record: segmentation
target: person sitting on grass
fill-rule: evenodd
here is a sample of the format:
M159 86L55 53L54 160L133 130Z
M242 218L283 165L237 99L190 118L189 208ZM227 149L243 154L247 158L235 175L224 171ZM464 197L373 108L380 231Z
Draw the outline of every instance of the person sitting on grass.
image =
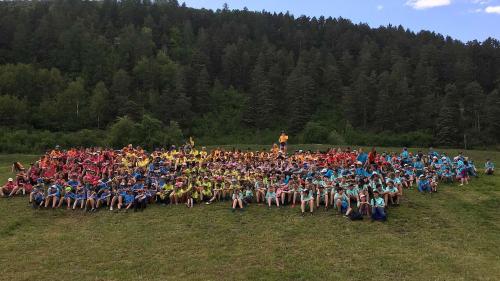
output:
M7 196L11 197L14 192L17 191L18 187L15 183L13 179L14 178L9 178L6 184L0 188L0 195L1 197L5 197Z
M370 204L372 208L371 217L372 215L372 221L376 220L379 221L386 221L385 204L385 202L383 198L382 198L377 190L376 189L373 193L374 198L371 199L371 203Z
M134 212L136 212L138 208L141 212L142 211L146 208L147 204L147 197L144 189L138 189L136 194L134 198L134 204L133 202L134 208ZM191 189L186 192L190 193L187 200L187 206L191 208L192 207L193 199L191 196L192 194L192 189Z
M336 189L336 192L334 198L334 208L338 210L339 214L343 214L347 216L349 215L352 210L350 205L350 201L348 196L345 194L343 189L339 187L339 188Z
M93 187L92 187L88 189L87 190L87 194L85 206L85 211L88 211L89 209L87 208L90 208L91 213L95 211L96 202L97 198L97 193Z
M485 163L485 174L488 175L492 175L494 174L495 166L493 162L489 159L487 159Z
M325 210L328 210L328 192L326 188L322 185L319 185L316 190L317 190L316 207L317 208L319 209L320 204L324 202Z
M266 194L266 199L268 204L268 208L270 209L273 202L275 202L275 203L278 208L280 207L279 200L277 197L276 191L276 187L273 185L271 185L268 190Z
M441 174L441 181L445 182L446 183L452 183L453 181L453 174L450 170L449 168L445 168L445 169Z
M428 192L432 192L432 188L430 183L427 177L426 178L423 174L419 176L418 187L419 192L423 192L421 193Z
M101 193L97 199L96 209L98 209L103 205L108 206L110 205L111 197L111 191L108 189L104 189Z
M250 184L246 184L246 187L244 192L243 203L245 205L249 205L253 200L254 196L253 191Z
M121 205L126 194L126 183L124 179L119 185L115 187L115 188L112 192L112 196L110 204L110 211L113 211L114 206L117 205L115 206Z
M31 199L33 208L35 209L39 208L43 206L45 201L45 194L43 190L44 189L35 188L34 190L33 188Z
M312 189L308 188L305 188L301 189L301 212L303 217L305 214L305 210L307 204L309 207L310 214L313 215L314 207L314 192Z
M351 203L356 203L356 205L359 201L359 190L357 186L353 183L350 183L346 191L346 195L347 195Z
M125 197L124 195L123 203L118 203L118 210L120 210L124 207L125 207L125 211L127 211L134 206L135 197L132 191L133 190L128 189L126 192Z
M213 187L213 194L212 198L208 201L205 203L208 205L212 203L217 200L220 201L221 201L221 199L222 193L225 187L225 184L222 177L220 176L219 175L216 179L216 181ZM254 183L257 184L257 183L258 182Z
M394 184L393 181L388 181L387 184L384 195L385 201L385 202L389 203L389 202L393 205L399 206L400 194L400 193L398 189Z
M45 200L45 208L48 208L50 204L51 205L51 209L52 207L53 209L57 207L61 196L60 191L57 185L54 184L49 187Z
M85 188L81 185L79 185L76 190L75 193L75 198L72 209L75 210L79 203L80 209L83 209L85 205L86 201L87 192Z
M66 203L67 207L67 209L70 209L71 207L72 200L75 200L75 196L76 196L73 190L73 187L69 185L63 190L65 190L63 198L60 201L58 207L59 208L61 207L63 203Z
M364 194L366 193L363 191L361 191L360 195L360 199L357 204L358 209L359 213L364 216L368 216L371 214L371 210L370 205L368 201L368 196Z
M16 187L10 192L9 197L20 194L24 195L27 193L31 193L32 189L32 186L25 172L22 171L16 175L15 185Z
M45 190L45 185L42 178L38 178L36 181L36 183L33 187L32 191L30 193L29 200L29 204L32 204L34 199L35 194L39 191L41 191L43 194Z
M240 210L243 210L243 192L242 192L240 187L237 187L234 191L232 197L232 209L233 213L235 211L237 206L238 206Z

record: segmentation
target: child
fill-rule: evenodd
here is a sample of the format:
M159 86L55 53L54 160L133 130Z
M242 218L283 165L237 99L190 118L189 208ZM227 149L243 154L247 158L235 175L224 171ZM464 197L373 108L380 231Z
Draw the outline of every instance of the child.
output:
M44 203L45 199L45 195L42 189L37 188L33 190L32 197L30 197L32 201L32 205L34 209L41 207Z
M379 193L376 189L373 193L374 197L371 201L372 211L372 221L377 220L381 221L385 221L386 220L385 207L385 203L383 198L379 196Z
M489 159L487 159L485 165L485 174L488 175L493 175L494 173L495 166L493 162Z
M9 178L7 182L4 186L0 188L0 196L3 197L5 197L7 193L9 197L16 191L17 191L17 186L14 182L12 178Z
M89 205L91 209L90 210L91 212L95 211L96 202L97 196L97 194L93 186L92 188L88 189L87 194L87 198L85 206L85 211L89 210L88 209L88 207Z
M86 197L87 193L85 188L81 185L79 185L76 190L75 200L72 209L75 210L77 205L80 204L80 208L83 209L86 201Z
M70 209L71 207L71 201L74 200L75 200L75 194L73 191L73 190L72 186L68 185L65 189L65 193L62 201L61 199L58 208L59 206L60 208L65 201L67 205L67 209Z
M138 189L137 194L136 196L135 194L133 206L134 206L134 212L136 212L138 208L139 209L142 211L146 208L147 202L147 197L144 191L144 189ZM191 199L191 203L192 203L192 199L190 195L189 198ZM192 192L192 189L191 189L187 192Z
M254 193L253 195L253 190L251 189L251 185L247 184L246 187L244 194L243 201L244 205L248 205L253 201Z
M256 201L259 205L260 201L265 202L265 197L267 190L266 186L262 179L262 176L259 176L257 180L254 185L256 192Z
M121 210L124 204L125 206L125 211L129 210L134 204L135 197L133 194L132 190L128 189L123 199L124 203L123 204L121 203L118 203L118 210Z
M464 184L468 184L468 173L467 168L463 161L459 160L457 164L457 178L459 178L461 183L460 182L460 186L463 186Z
M273 201L275 202L277 207L279 208L280 207L279 203L279 199L277 197L276 193L276 189L274 185L271 185L266 194L267 204L268 202L268 207L270 210Z
M122 204L123 202L123 200L126 194L126 189L125 191L126 185L126 183L124 179L120 184L113 192L113 196L111 200L110 207L109 211L113 211L113 207L117 204L117 206Z
M111 193L109 189L104 189L99 197L98 196L96 208L99 209L101 205L106 204L106 206L108 206L110 205L111 197Z
M237 206L239 206L240 210L243 210L243 203L242 198L243 200L243 194L240 187L237 187L234 191L232 197L232 201L233 201L232 205L232 209L233 213L235 211Z
M212 203L216 200L221 200L222 192L223 191L225 187L225 183L223 181L222 177L218 177L216 178L216 182L214 185L213 191L213 195L211 199L207 202L205 203L208 205Z
M181 181L177 181L174 186L174 188L172 192L171 192L169 196L170 198L170 203L173 204L177 205L182 191L181 190L182 185L183 187L183 182Z
M398 188L396 187L392 181L389 181L386 187L384 195L385 199L385 202L389 202L390 199L391 204L398 205L399 205L399 201L400 195Z
M45 199L45 208L48 208L49 204L52 203L52 208L56 208L58 202L60 198L60 193L59 188L55 185L51 185L47 192L47 195Z
M321 185L317 188L316 208L319 208L320 203L323 202L325 206L325 210L328 210L328 201L329 203L328 197L328 193L326 189Z
M362 191L362 193L360 195L360 199L357 204L358 209L359 213L360 213L365 216L365 215L368 216L371 214L370 205L367 200L368 198L364 193L364 191Z
M418 187L419 192L432 192L432 189L429 181L423 174L419 176Z
M347 195L345 194L343 189L339 187L339 188L336 189L336 193L334 197L334 208L336 208L339 212L339 214L343 214L347 216L349 215L352 210L350 206L350 201Z
M445 169L441 174L441 180L446 183L452 183L453 181L453 175L449 168L445 168Z
M355 201L356 205L359 201L359 191L358 187L351 183L348 187L347 191L346 189L346 194L351 202L354 203Z
M309 205L310 214L313 215L314 207L314 198L313 193L314 193L312 189L304 188L305 189L301 189L301 208L302 216L306 215L305 214L305 209L306 205Z

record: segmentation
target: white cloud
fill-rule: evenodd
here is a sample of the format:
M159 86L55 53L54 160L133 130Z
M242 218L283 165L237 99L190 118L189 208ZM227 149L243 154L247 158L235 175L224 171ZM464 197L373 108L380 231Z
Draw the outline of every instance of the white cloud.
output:
M407 0L406 5L410 6L415 9L420 10L437 7L443 6L447 6L451 4L451 0Z
M484 11L487 13L494 14L500 14L500 6L489 6L487 7L486 7Z
M379 5L376 7L378 11L382 11L384 7L383 5Z

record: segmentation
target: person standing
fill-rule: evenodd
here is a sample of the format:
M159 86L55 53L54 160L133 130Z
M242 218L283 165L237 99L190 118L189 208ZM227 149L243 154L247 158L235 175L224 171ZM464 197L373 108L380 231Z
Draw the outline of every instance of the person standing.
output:
M287 147L288 135L284 132L286 131L281 131L280 138L279 136L280 149L282 152L286 154L287 152Z

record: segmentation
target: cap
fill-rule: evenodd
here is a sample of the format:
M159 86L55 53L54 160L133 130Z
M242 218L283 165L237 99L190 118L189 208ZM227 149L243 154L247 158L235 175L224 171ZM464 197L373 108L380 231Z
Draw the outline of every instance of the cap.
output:
M13 181L13 178L8 178L9 183L11 181Z

